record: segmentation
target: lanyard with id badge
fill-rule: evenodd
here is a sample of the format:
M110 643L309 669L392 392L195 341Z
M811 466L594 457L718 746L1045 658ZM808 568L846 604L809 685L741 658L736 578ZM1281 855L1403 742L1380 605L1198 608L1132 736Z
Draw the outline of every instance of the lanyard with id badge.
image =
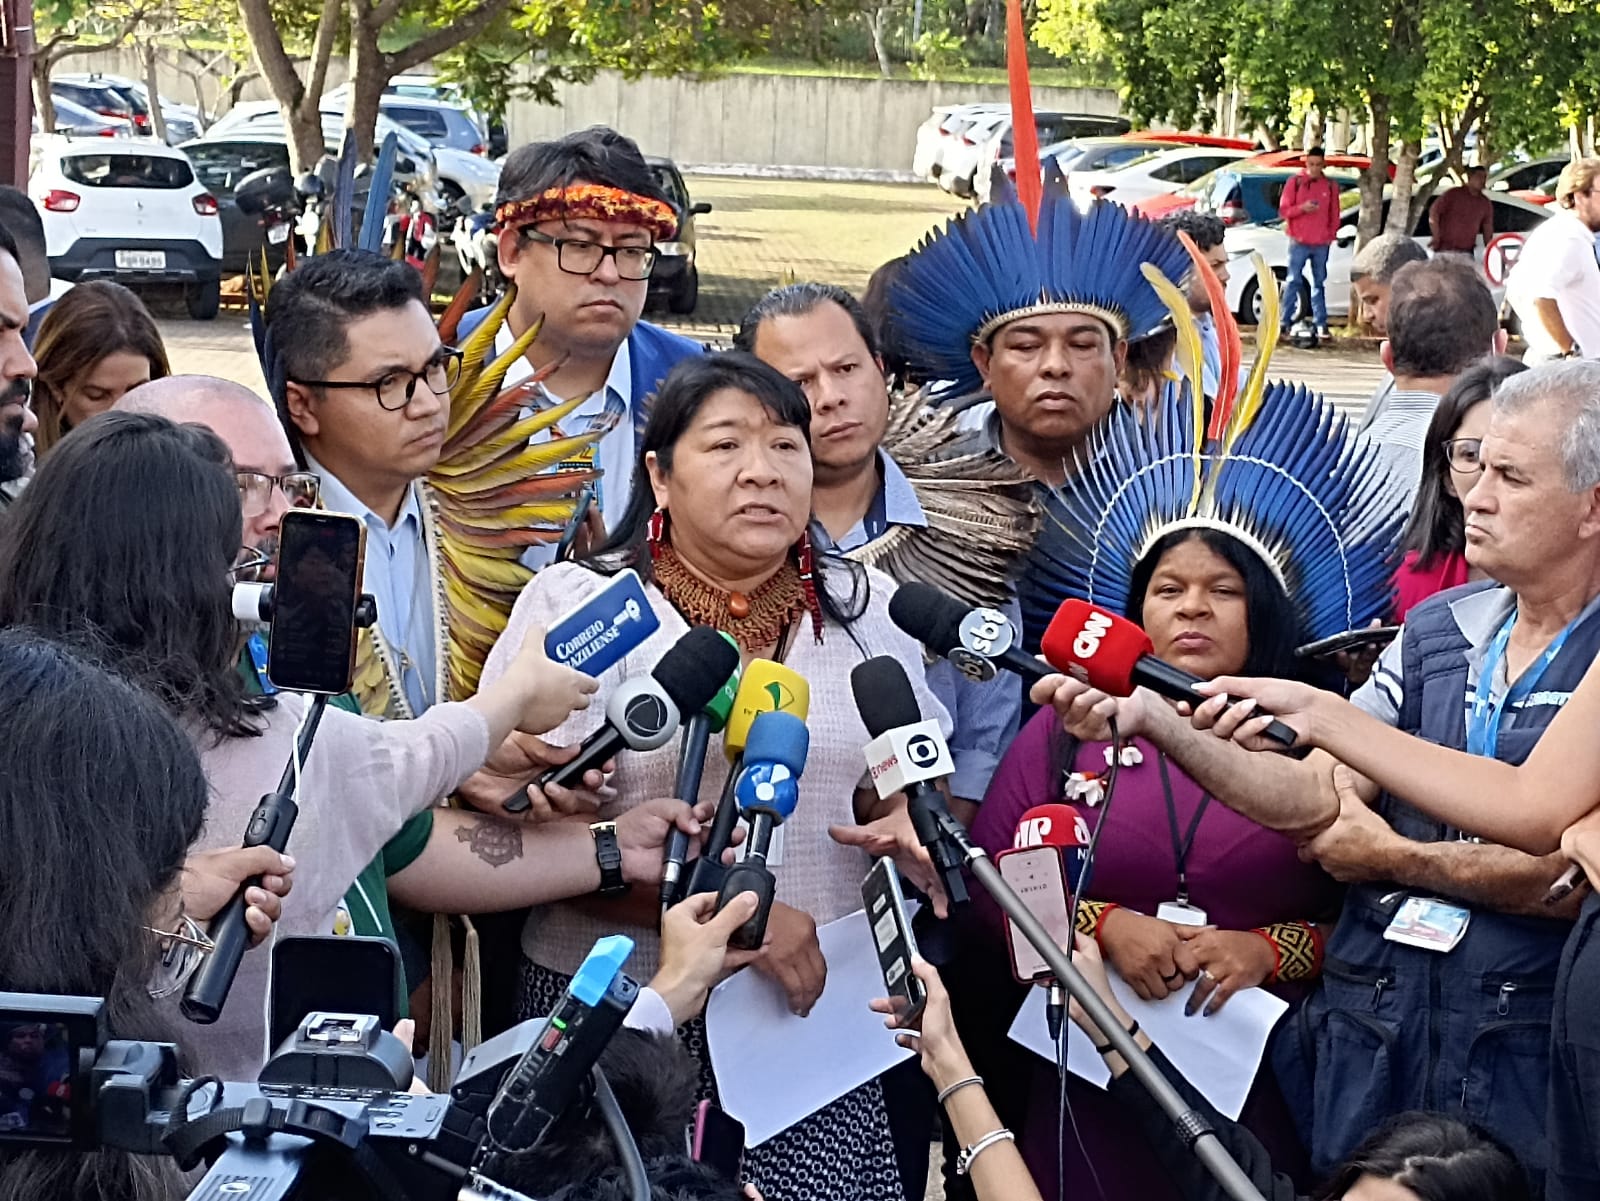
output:
M1494 758L1505 711L1524 702L1540 682L1546 670L1560 652L1576 621L1563 629L1534 663L1511 685L1497 703L1493 697L1494 681L1504 662L1516 616L1514 609L1497 633L1484 658L1467 718L1466 743L1468 753ZM1461 942L1470 922L1470 909L1435 897L1407 896L1383 933L1386 940L1435 951L1450 952Z
M1209 793L1203 793L1186 834L1180 834L1177 812L1166 759L1164 755L1159 755L1158 763L1171 836L1178 883L1178 893L1175 900L1161 903L1156 914L1158 919L1179 925L1198 927L1206 926L1209 921L1207 911L1190 903L1186 872L1187 857L1192 849L1199 825L1211 799Z

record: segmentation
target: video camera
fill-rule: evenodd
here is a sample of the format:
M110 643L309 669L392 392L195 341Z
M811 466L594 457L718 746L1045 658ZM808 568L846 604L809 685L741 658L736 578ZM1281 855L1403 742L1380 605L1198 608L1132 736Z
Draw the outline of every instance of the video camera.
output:
M75 1152L105 1148L172 1157L184 1171L209 1162L209 1170L191 1197L246 1195L253 1201L359 1201L442 1201L447 1198L529 1199L494 1182L509 1156L535 1146L562 1115L595 1108L613 1136L636 1201L649 1198L642 1160L597 1062L638 995L638 986L621 969L634 944L624 936L598 941L548 1018L528 1020L476 1048L466 1058L448 1095L410 1094L411 1060L404 1046L369 1016L312 1012L271 1059L255 1083L220 1082L213 1077L182 1079L174 1044L107 1039L103 999L0 992L0 1149Z

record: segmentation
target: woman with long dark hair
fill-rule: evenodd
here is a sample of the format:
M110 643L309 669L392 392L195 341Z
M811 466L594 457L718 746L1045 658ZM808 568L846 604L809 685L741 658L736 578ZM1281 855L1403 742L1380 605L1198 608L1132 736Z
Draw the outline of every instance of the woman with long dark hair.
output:
M243 634L232 614L232 568L241 551L242 518L236 476L224 444L208 430L144 414L113 412L97 417L64 438L0 525L0 626L24 626L61 640L90 639L102 647L105 663L160 699L198 746L214 797L197 850L236 846L259 799L278 785L308 703L303 695L247 696L236 667ZM296 859L295 887L278 930L289 934L332 934L344 895L362 870L409 819L458 787L515 728L542 734L584 703L592 684L530 644L506 678L465 703L438 706L416 721L375 722L329 706L302 767L297 792L299 815L288 852ZM254 1079L268 1051L263 999L268 989L269 955L259 950L246 956L218 1022L191 1028L190 1042L207 1071L226 1079Z
M635 487L626 511L604 546L586 564L563 563L544 569L522 594L484 670L488 682L510 669L510 652L529 629L550 624L605 586L611 574L630 567L639 572L661 628L601 676L595 705L554 731L554 742L575 743L597 727L610 694L622 680L646 673L692 624L710 624L737 640L746 663L757 657L781 661L808 681L810 747L795 813L784 823L780 861L773 862L780 892L755 969L775 979L795 1013L806 1014L819 996L827 973L814 928L857 910L869 857L915 846L902 797L885 802L861 785L867 733L850 691L849 671L868 657L886 654L920 667L922 650L887 618L893 581L877 571L812 553L810 408L798 385L755 357L731 352L687 360L673 369L657 392L640 447ZM880 1085L874 1079L751 1151L749 1175L775 1201L889 1201L903 1196ZM636 940L630 971L651 973L657 957L656 910L652 895L610 902L566 903L535 908L524 931L523 1016L547 1012L597 937L622 931ZM612 818L651 798L673 795L678 757L676 740L661 749L620 755L602 818ZM702 795L716 795L729 769L715 737L706 759ZM924 715L948 721L917 669L909 672ZM706 1066L703 1025L693 1022L684 1033Z
M9 851L0 879L0 990L103 997L109 1037L174 1041L187 1032L152 994L162 992L173 963L187 957L183 944L166 935L186 932L179 879L189 845L200 832L207 806L207 783L193 746L154 699L68 650L19 630L0 630L0 841ZM168 1159L111 1152L13 1152L0 1149L0 1201L167 1201L186 1192ZM0 1026L0 1108L10 1124L49 1126L48 1086L65 1068L52 1031L9 1020Z
M1436 407L1423 443L1421 481L1401 543L1403 558L1395 578L1397 596L1393 620L1401 623L1411 608L1440 591L1481 578L1466 562L1463 500L1482 473L1478 447L1489 422L1489 398L1503 381L1529 368L1508 356L1499 356L1470 367L1459 376Z

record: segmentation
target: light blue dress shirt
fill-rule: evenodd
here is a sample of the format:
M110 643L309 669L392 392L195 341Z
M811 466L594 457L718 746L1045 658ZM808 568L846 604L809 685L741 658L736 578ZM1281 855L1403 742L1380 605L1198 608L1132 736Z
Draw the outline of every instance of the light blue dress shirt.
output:
M395 525L391 527L335 477L307 455L307 467L321 479L321 499L326 509L360 518L367 530L362 588L377 602L379 630L399 663L401 687L414 717L419 715L440 699L435 694L437 678L436 635L436 589L426 551L417 483L411 484Z
M947 709L954 725L949 745L955 769L949 784L954 797L981 802L1005 750L1017 734L1021 709L1021 685L1015 676L1002 670L994 679L980 684L969 679L942 657L929 664L925 672L929 689ZM908 479L892 458L880 450L879 457L882 482L868 515L881 513L887 526L927 526L927 518ZM871 540L863 518L834 545L841 553L856 550ZM1013 596L1001 610L1021 629L1020 605Z
M1202 357L1202 387L1206 397L1215 398L1218 394L1221 366L1220 343L1215 320L1210 312L1196 315L1194 319L1200 334Z

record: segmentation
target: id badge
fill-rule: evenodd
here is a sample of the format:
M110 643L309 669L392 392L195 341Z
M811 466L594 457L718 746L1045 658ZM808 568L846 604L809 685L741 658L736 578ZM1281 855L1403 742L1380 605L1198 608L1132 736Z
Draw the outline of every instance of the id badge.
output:
M1160 904L1156 915L1158 919L1179 925L1201 927L1208 925L1209 921L1206 911L1185 901L1174 900Z
M1454 949L1463 938L1470 921L1470 910L1437 898L1410 896L1402 904L1384 933L1384 939L1433 951L1448 952Z

